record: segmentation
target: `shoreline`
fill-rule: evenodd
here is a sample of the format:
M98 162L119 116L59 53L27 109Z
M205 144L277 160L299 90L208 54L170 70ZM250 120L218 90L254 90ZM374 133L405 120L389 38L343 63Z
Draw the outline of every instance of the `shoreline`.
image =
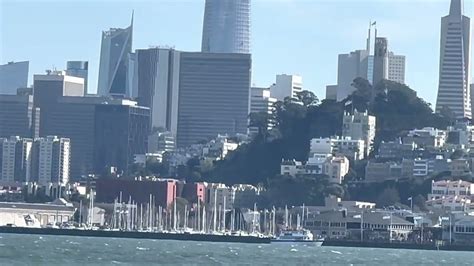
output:
M171 233L149 232L116 231L98 230L65 229L45 228L12 227L11 227L0 227L0 233L11 234L40 235L70 236L91 237L116 238L143 239L167 240L190 241L213 242L218 242L260 244L270 244L270 238L264 238L253 236L231 235L221 235L203 234Z
M432 244L400 243L380 242L366 242L354 241L332 240L327 240L323 242L323 246L332 247L348 247L371 248L377 248L400 249L425 250L451 251L463 251L474 252L474 246L466 245L438 245Z

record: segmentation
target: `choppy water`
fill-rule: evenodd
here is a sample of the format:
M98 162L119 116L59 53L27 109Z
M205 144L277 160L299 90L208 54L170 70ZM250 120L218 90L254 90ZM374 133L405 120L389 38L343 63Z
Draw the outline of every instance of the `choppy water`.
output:
M142 265L161 264L210 265L286 265L383 265L472 265L474 258L474 252L456 252L378 249L317 247L313 245L283 243L264 245L169 241L74 237L0 234L0 265L100 265L125 265L138 264Z

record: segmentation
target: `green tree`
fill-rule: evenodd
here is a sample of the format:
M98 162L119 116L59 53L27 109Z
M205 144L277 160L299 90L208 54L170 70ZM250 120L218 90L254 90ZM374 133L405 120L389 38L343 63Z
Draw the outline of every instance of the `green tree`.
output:
M390 206L400 203L400 199L399 192L394 188L385 188L379 195L377 199L376 203L378 207Z

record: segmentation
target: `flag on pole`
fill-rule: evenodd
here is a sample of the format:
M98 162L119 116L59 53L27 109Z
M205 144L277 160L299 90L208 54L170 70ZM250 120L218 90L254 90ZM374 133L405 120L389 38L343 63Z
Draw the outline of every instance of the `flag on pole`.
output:
M412 201L412 197L410 197L406 200Z
M376 21L374 21L371 25L371 26L375 26L376 25Z

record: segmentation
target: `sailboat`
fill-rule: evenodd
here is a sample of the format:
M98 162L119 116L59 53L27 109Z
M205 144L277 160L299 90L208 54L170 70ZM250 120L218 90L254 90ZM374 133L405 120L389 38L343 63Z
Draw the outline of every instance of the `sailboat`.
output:
M299 242L310 243L314 243L318 246L322 246L324 239L319 239L318 237L316 240L310 230L303 228L301 218L299 214L297 216L297 224L295 230L291 225L291 214L290 217L290 221L288 218L288 210L286 205L285 208L285 227L276 238L271 241L276 242L287 242L294 243ZM304 220L304 211L302 215ZM303 209L304 210L304 206Z

